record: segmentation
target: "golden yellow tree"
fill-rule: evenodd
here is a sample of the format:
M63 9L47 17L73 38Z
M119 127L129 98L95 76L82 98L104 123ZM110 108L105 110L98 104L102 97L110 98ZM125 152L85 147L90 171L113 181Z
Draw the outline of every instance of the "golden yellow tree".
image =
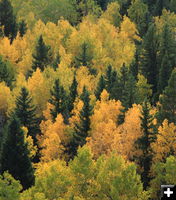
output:
M40 138L40 146L42 147L41 154L42 155L41 160L45 162L49 162L50 161L55 160L62 157L62 154L64 150L64 144L66 144L67 140L67 136L65 132L66 126L63 121L63 118L61 114L60 113L57 117L55 122L53 124L51 120L43 121L42 122L40 126L42 133L42 138Z
M96 158L105 153L106 154L108 153L112 150L111 146L113 141L117 134L117 119L121 112L122 107L120 102L118 101L113 100L109 100L109 95L106 90L103 90L103 91L101 95L101 100L96 102L95 108L94 109L94 113L91 118L91 127L90 136L91 137L87 138L88 144L91 148L93 153Z
M117 153L130 160L133 159L133 156L141 152L137 152L134 145L136 140L142 135L141 126L141 118L140 120L141 114L141 106L139 105L134 104L133 107L128 110L125 115L124 123L118 127L118 133L114 140L112 145L112 149L116 151Z
M175 155L176 157L176 133L176 125L173 123L168 123L168 120L164 120L162 124L158 129L158 133L157 137L156 142L152 144L152 147L154 154L153 162L157 162L166 161L166 158L170 156L171 155Z

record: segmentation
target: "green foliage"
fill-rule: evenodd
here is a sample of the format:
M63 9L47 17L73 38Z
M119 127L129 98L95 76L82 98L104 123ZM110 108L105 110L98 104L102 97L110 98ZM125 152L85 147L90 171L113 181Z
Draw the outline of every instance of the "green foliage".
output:
M27 31L27 25L23 19L21 22L20 20L19 27L19 31L20 37L23 37Z
M158 90L158 95L162 93L164 89L168 84L168 81L170 77L172 70L176 63L175 59L175 55L176 51L175 52L176 43L172 33L171 29L168 24L165 24L163 30L162 35L161 42L159 50L160 54L159 55L159 59L158 63L160 64L159 73Z
M166 160L166 162L164 163L160 162L156 163L153 167L153 174L155 175L154 179L151 182L151 189L150 187L151 192L152 196L151 194L152 199L155 198L159 198L160 196L160 186L165 184L165 185L169 182L171 184L176 184L176 175L175 177L176 170L175 165L176 167L176 158L173 156L169 156Z
M19 200L20 198L20 194L19 192L21 191L22 187L19 182L20 181L15 180L8 172L4 172L4 174L2 175L0 175L0 199L3 200Z
M149 14L148 11L148 7L145 3L144 4L142 0L132 0L132 3L128 10L128 15L133 22L137 25L139 32L142 36L146 33L147 27L148 19L147 19Z
M0 82L4 81L8 87L12 87L13 82L15 81L14 78L15 80L15 75L14 71L9 62L5 62L0 55Z
M140 68L141 74L144 75L150 85L152 85L153 94L156 94L157 90L158 69L157 62L158 43L158 36L156 32L156 28L155 24L150 24L150 25L146 34L144 37L143 43L142 46L142 50L140 62L141 63Z
M142 110L141 115L142 113L141 122L141 126L143 133L141 137L136 141L136 147L142 151L142 154L136 158L137 161L142 170L141 177L144 187L145 191L149 185L150 179L150 175L149 175L152 162L152 156L151 145L155 140L156 139L155 136L154 127L152 123L153 118L150 114L150 106L148 102L146 100L143 104Z
M21 125L26 127L28 130L28 135L32 136L33 139L36 145L37 141L36 135L40 133L39 124L39 120L36 115L36 107L37 106L33 105L31 96L30 96L28 91L24 86L21 90L19 97L18 96L16 100L16 104L15 113L16 115L20 121Z
M92 54L90 45L88 43L84 42L80 47L79 53L78 54L75 58L75 64L77 68L81 66L85 66L89 68L87 69L89 69L91 73L95 73L95 71L91 68L93 56Z
M78 83L76 79L76 76L74 75L73 81L70 87L70 94L69 99L70 97L69 108L69 112L71 112L72 111L74 107L74 103L76 98L78 95L77 89Z
M75 123L75 126L72 138L71 145L71 149L73 156L76 155L77 150L80 145L82 147L86 142L86 137L88 137L88 132L90 129L90 117L92 113L92 106L90 104L90 100L89 93L84 85L83 91L80 97L84 104L82 110L81 110L79 115L80 121L79 123Z
M136 84L135 100L135 101L137 104L141 104L146 100L144 99L148 99L149 100L152 95L151 85L147 83L147 79L142 75L138 74L138 82Z
M105 82L105 80L103 76L101 75L99 79L99 81L97 85L96 92L95 90L95 95L98 100L100 100L100 96L102 92L105 88L106 87Z
M13 8L9 0L2 0L0 3L0 24L1 28L0 32L2 33L3 31L4 36L8 37L11 41L11 43L14 39L16 37L18 28L17 27L16 18L13 13ZM4 26L4 28L1 27Z
M42 71L44 71L44 69L47 65L51 63L51 59L52 55L50 50L50 46L47 46L44 42L42 35L41 35L38 40L35 51L35 54L33 54L33 63L32 67L34 71L38 68Z
M1 162L0 169L1 174L5 171L7 171L16 179L20 181L23 187L23 189L26 189L30 187L34 182L34 172L31 161L29 157L29 153L27 147L27 145L24 140L24 134L20 126L21 126L19 121L17 117L14 115L12 115L9 123L8 126L7 132L3 134L4 140L0 157L1 158Z
M69 100L66 94L66 92L63 87L63 86L60 85L59 79L55 80L53 88L50 92L51 92L51 98L49 100L49 104L50 102L53 106L50 111L54 122L56 118L59 113L61 113L64 118L64 122L67 123L68 123L69 113Z
M163 93L160 97L159 100L160 104L159 107L158 120L160 124L162 123L164 119L168 119L169 122L174 122L176 125L176 114L175 116L176 108L176 70L175 68L172 72L171 76L169 80L168 86L165 89Z

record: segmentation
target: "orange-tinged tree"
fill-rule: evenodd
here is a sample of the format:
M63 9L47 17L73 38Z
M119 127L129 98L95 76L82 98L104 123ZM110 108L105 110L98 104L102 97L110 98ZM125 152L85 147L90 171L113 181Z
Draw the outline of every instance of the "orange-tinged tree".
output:
M101 100L96 102L95 108L94 109L94 113L91 118L91 127L90 136L91 137L87 138L88 143L91 148L93 153L96 158L105 153L106 154L110 152L112 150L111 146L113 141L116 136L117 132L117 119L121 112L122 107L120 102L118 101L113 100L109 100L109 95L106 90L103 90L102 94L101 95Z
M55 122L53 124L51 120L43 121L42 122L40 126L41 128L42 134L43 134L40 140L40 146L42 147L41 154L42 155L41 160L45 162L47 162L61 158L64 150L64 146L67 142L67 135L65 131L66 127L66 126L63 121L63 118L61 114L60 113L57 117Z

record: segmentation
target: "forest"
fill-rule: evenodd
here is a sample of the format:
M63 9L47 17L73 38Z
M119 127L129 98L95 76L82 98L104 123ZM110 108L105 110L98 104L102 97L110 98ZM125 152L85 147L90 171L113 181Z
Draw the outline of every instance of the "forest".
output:
M0 200L160 200L160 184L176 184L176 0L29 0L0 0Z

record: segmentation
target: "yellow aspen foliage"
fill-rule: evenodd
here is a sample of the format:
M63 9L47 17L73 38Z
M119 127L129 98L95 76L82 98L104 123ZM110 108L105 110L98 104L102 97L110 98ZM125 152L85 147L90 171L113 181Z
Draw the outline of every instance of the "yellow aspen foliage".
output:
M139 36L137 36L138 32L138 31L135 24L126 16L124 16L123 19L122 24L121 22L120 29L122 35L123 33L125 37L126 34L126 37L132 40L141 40Z
M80 120L79 114L81 110L82 109L84 104L83 105L83 101L82 101L78 98L77 97L74 103L74 107L71 114L72 114L72 116L69 120L70 124L70 126L73 130L75 123L79 124Z
M14 46L10 44L10 40L6 37L2 38L0 40L0 55L2 55L5 60L9 61L14 65L16 65L19 61L19 54L15 47Z
M133 107L128 110L125 115L124 123L118 127L118 131L117 138L115 138L112 145L112 149L116 151L117 153L130 160L131 158L132 160L133 156L141 152L136 152L134 145L135 141L142 135L141 124L141 118L140 120L141 114L141 106L139 105L134 104Z
M94 93L95 87L95 86L97 83L97 78L96 80L95 76L91 75L87 67L82 66L82 67L79 68L76 73L76 78L78 82L78 94L81 94L84 86L86 86L86 87L90 93Z
M107 10L103 13L101 17L106 19L113 25L117 27L119 26L121 20L121 16L119 10L120 12L120 6L117 2L113 2L109 4L108 5Z
M111 148L112 142L114 141L114 137L116 137L117 131L117 119L121 112L122 107L120 102L118 101L113 100L109 100L109 95L106 90L103 90L102 94L101 95L101 101L97 101L94 109L94 113L91 117L91 127L90 136L87 140L89 146L90 146L93 153L96 158L97 158L102 154L106 153L105 154L109 153L112 149Z
M33 98L34 104L37 105L37 114L41 116L42 115L42 111L46 109L48 98L49 100L50 94L50 87L52 87L48 85L46 80L45 80L43 75L39 68L38 68L28 80L27 84L27 88L28 88Z
M61 35L61 43L65 48L66 44L66 43L73 31L75 31L75 28L74 27L70 25L70 23L66 20L65 20L62 19L58 21L58 31Z
M3 114L7 114L9 107L11 100L12 102L12 97L11 92L9 86L8 88L4 82L1 82L0 85L0 110Z
M176 125L173 124L175 123L169 123L168 120L164 120L162 124L158 129L158 132L156 142L155 141L152 145L152 147L154 154L153 162L160 162L165 161L167 157L171 155L175 155L176 157Z
M64 151L64 146L62 145L66 144L67 140L67 136L65 133L65 129L66 127L63 121L63 118L61 114L60 113L57 117L55 122L53 123L49 120L45 121L47 122L42 122L41 126L42 136L44 138L42 138L40 146L42 147L41 153L42 157L42 161L47 162L58 159L58 158L62 157L63 149Z
M26 144L27 142L27 147L29 151L29 156L30 158L34 158L35 154L36 156L37 150L37 146L34 145L34 142L31 136L29 134L28 136L28 131L27 127L24 127L23 125L22 129L24 133L24 140Z

